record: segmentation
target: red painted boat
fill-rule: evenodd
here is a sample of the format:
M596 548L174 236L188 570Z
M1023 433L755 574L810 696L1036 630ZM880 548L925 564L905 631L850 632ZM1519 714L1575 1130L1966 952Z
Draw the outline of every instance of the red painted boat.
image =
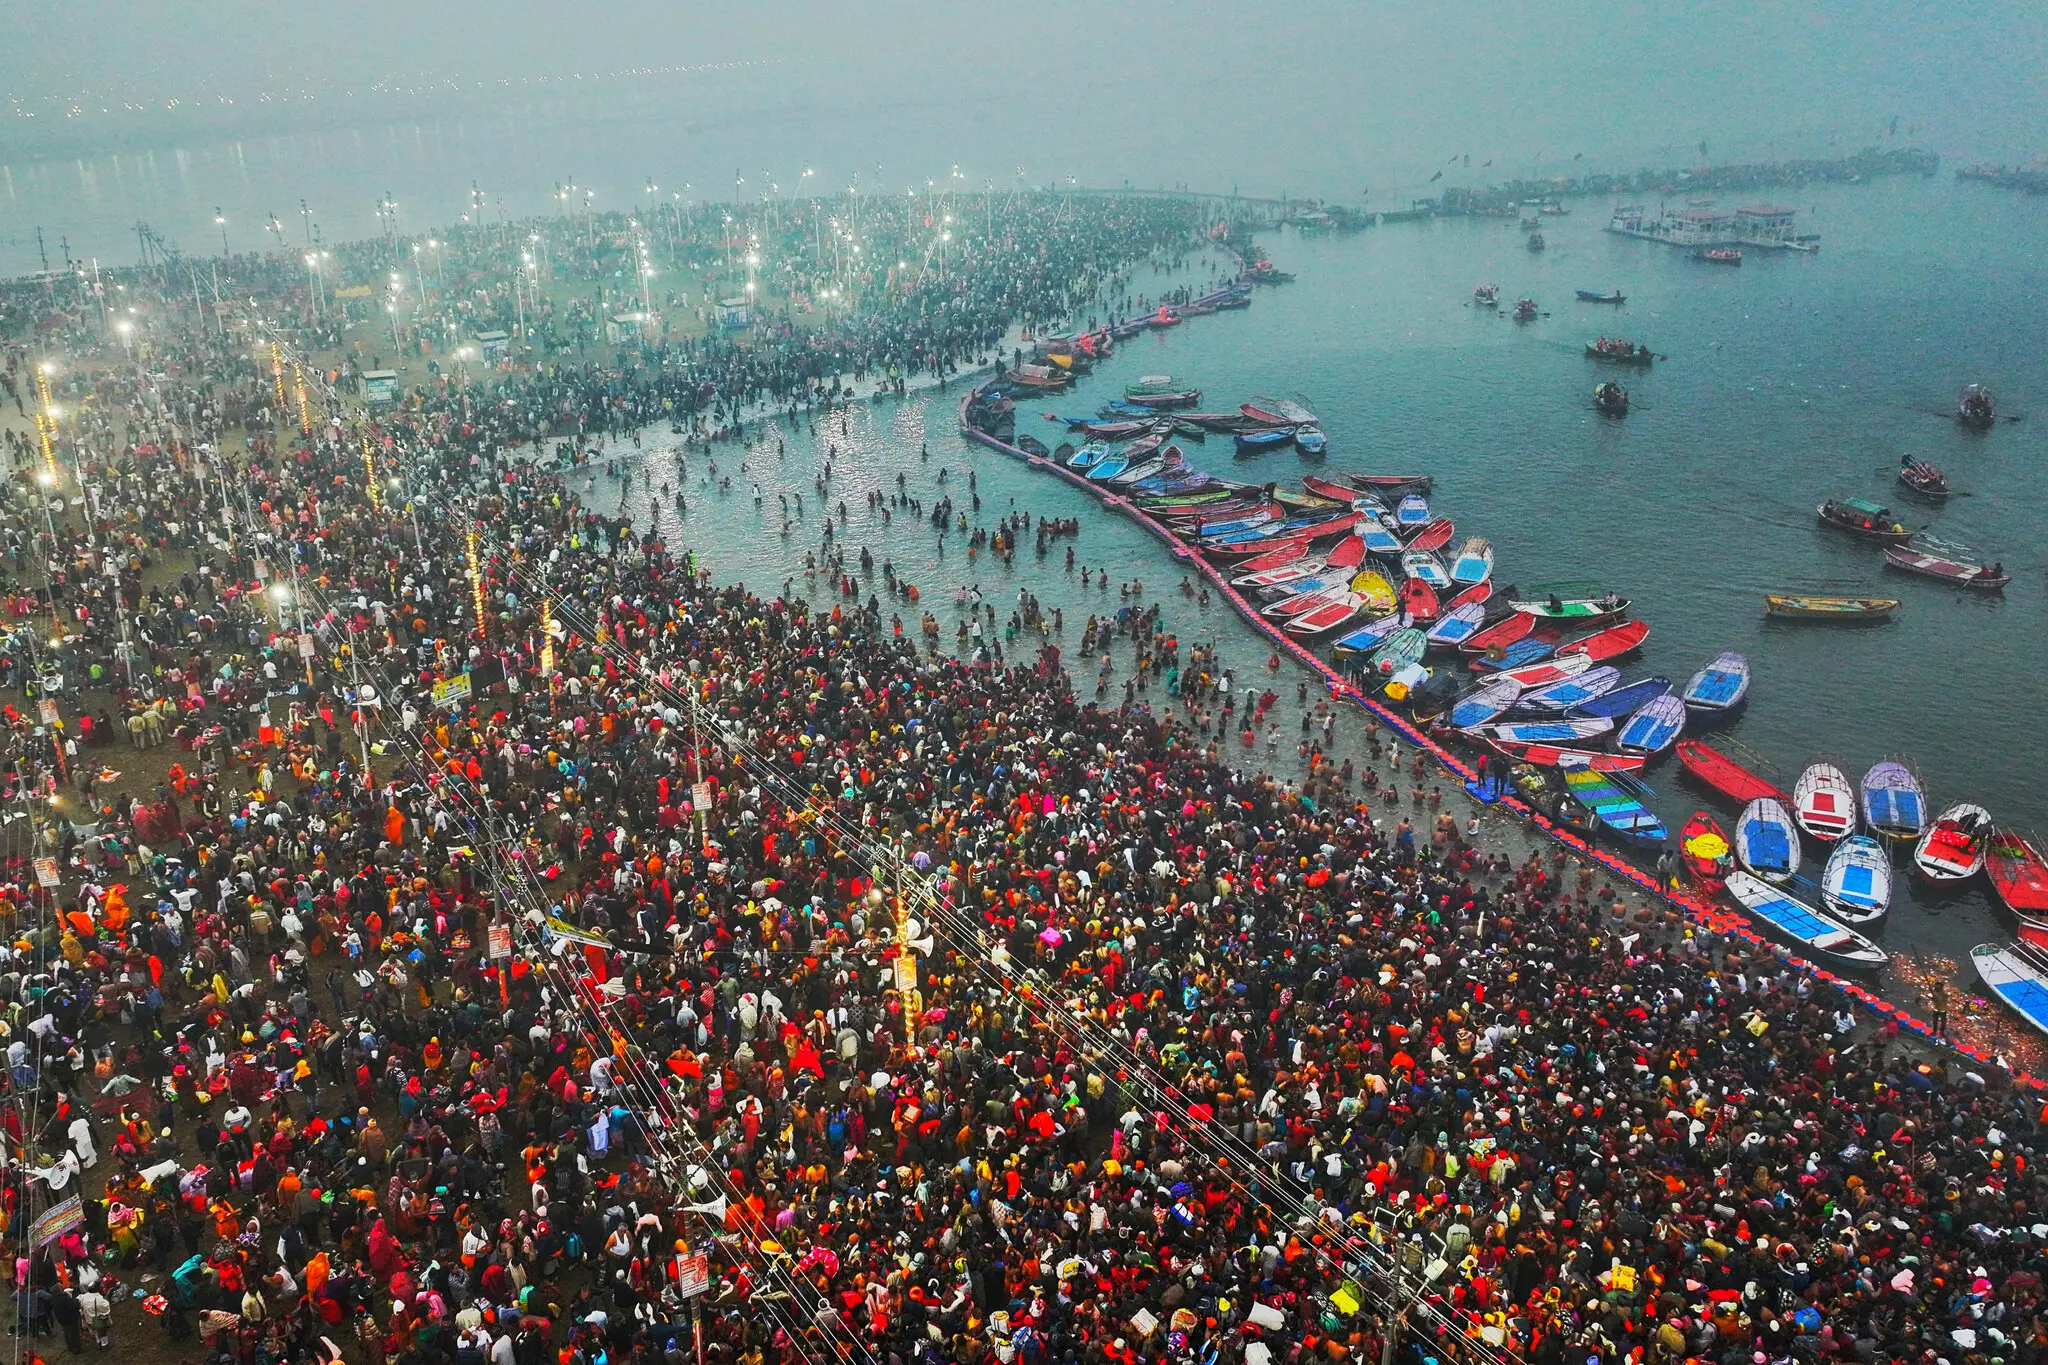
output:
M1536 628L1537 620L1532 614L1516 612L1481 630L1460 645L1461 652L1470 655L1482 655L1495 648L1504 648L1526 637Z
M1368 495L1358 489L1318 476L1303 476L1302 485L1310 492L1349 505Z
M1295 540L1235 567L1237 572L1250 574L1287 566L1297 561L1307 554L1310 545L1304 540Z
M1326 560L1327 566L1333 568L1353 568L1362 563L1365 552L1363 541L1357 535L1350 535L1329 551Z
M1639 648L1649 631L1649 625L1640 621L1631 621L1608 628L1559 646L1556 653L1560 656L1582 652L1596 663L1623 656Z
M1378 494L1396 491L1412 491L1426 493L1433 489L1433 475L1389 475L1367 474L1347 476L1350 483L1355 487Z
M1449 543L1454 533L1454 524L1449 518L1436 518L1426 523L1406 545L1409 550L1434 551L1442 548Z
M1401 603L1412 623L1419 626L1434 622L1439 616L1441 608L1436 592L1428 583L1418 578L1409 578L1404 581L1401 588Z
M1494 748L1510 758L1544 767L1583 767L1604 772L1636 772L1643 768L1648 760L1645 756L1576 749L1536 743L1495 739L1490 742Z
M2048 863L2030 841L2013 830L2000 829L1993 832L1986 858L1986 871L2001 901L2022 923L2022 938L2030 920L2039 928L2048 947Z
M1680 853L1686 867L1698 887L1708 895L1718 894L1729 872L1733 867L1732 848L1726 832L1708 811L1695 811L1683 827L1680 839Z
M1455 596L1444 603L1443 610L1445 614L1460 607L1470 604L1483 604L1491 597L1492 589L1491 580L1485 580L1464 589Z
M1352 513L1298 529L1290 533L1233 544L1199 547L1205 554L1219 558L1247 557L1260 555L1297 543L1309 543L1333 538L1351 531L1358 521L1358 514Z
M1675 751L1685 771L1730 801L1742 805L1760 798L1771 798L1787 804L1792 798L1772 783L1701 741L1688 739L1677 742Z

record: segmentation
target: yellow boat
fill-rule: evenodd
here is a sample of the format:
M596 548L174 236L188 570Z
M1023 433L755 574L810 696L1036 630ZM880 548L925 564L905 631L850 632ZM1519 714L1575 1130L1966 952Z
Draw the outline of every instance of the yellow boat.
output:
M1899 607L1900 600L1883 598L1770 594L1766 596L1767 614L1792 618L1840 621L1878 619L1889 615Z
M1366 607L1376 617L1393 611L1397 600L1394 586L1384 575L1374 570L1365 570L1354 577L1349 588L1366 599Z

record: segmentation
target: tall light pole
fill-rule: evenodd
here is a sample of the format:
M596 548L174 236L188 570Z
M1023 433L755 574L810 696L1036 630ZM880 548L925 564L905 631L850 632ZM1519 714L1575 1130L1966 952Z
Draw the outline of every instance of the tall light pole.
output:
M226 228L226 218L220 206L216 206L214 222L220 228L222 244L222 256L226 257L229 253L228 240Z

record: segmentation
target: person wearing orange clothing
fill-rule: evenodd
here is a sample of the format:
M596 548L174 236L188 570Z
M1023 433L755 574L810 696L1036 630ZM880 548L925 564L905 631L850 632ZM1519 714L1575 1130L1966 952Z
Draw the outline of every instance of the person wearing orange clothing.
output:
M395 805L388 808L384 821L385 840L395 847L404 845L406 817Z

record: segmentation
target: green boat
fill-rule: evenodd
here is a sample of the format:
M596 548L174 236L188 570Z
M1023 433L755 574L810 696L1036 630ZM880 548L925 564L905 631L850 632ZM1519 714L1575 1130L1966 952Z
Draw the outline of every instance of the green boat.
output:
M1148 510L1171 511L1177 509L1199 507L1226 500L1236 495L1239 490L1226 485L1193 493L1179 494L1161 498L1147 498L1138 500Z
M1408 627L1396 631L1366 658L1367 670L1383 675L1389 675L1408 665L1418 663L1426 652L1427 642L1426 633L1419 629Z
M1612 592L1588 592L1583 588L1573 591L1561 586L1547 591L1539 587L1529 600L1519 600L1509 603L1511 610L1528 614L1538 620L1584 625L1621 617L1629 608L1630 600Z

